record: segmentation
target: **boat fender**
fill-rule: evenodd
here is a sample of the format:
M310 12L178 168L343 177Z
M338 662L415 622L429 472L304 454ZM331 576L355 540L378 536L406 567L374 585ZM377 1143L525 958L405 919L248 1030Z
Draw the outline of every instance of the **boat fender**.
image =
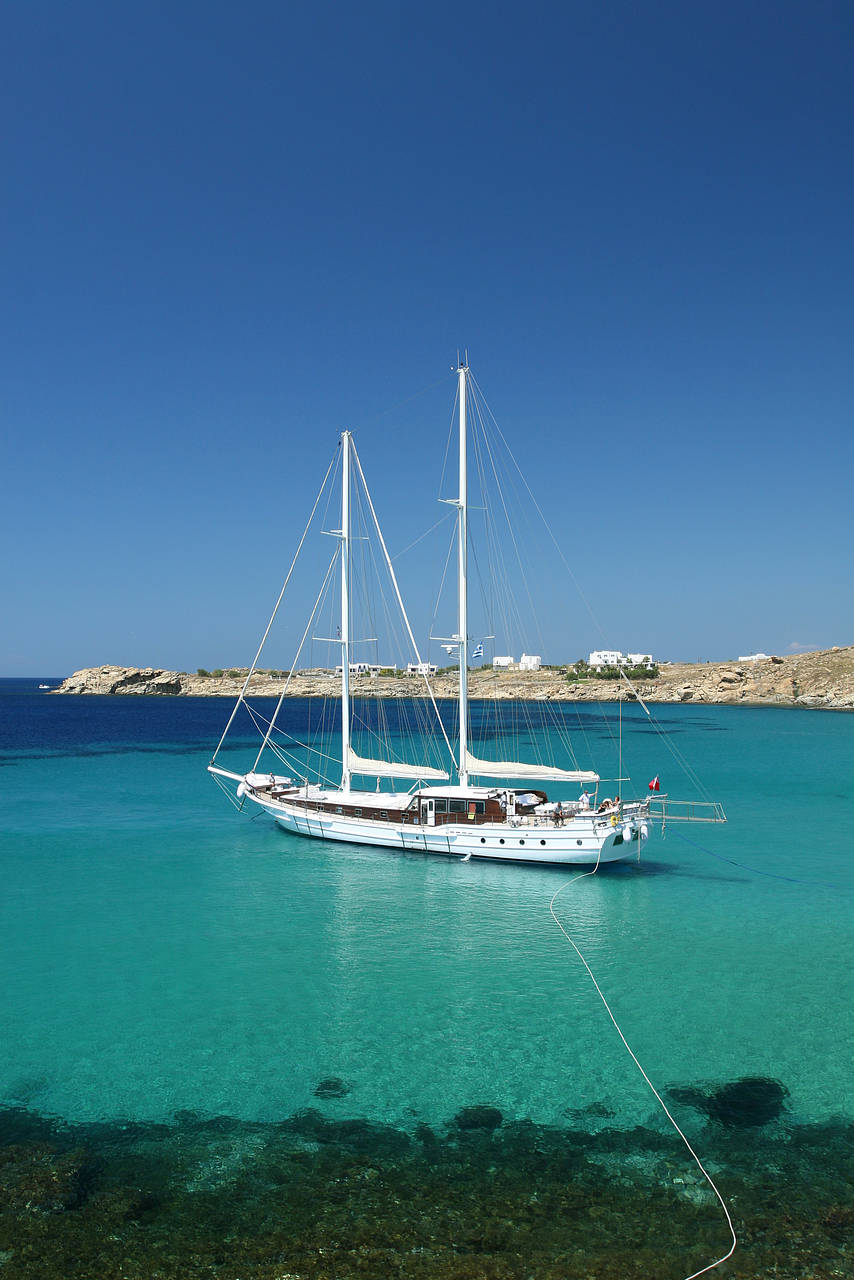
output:
M640 838L643 841L647 841L649 834L649 827L647 823L642 823L639 828Z
M246 793L246 786L244 782L240 782L237 788L236 794L238 799L242 799Z
M633 827L631 823L625 823L621 829L624 841L629 843L632 839L633 833Z
M610 819L612 827L616 827L618 822L618 817L616 813L611 815Z

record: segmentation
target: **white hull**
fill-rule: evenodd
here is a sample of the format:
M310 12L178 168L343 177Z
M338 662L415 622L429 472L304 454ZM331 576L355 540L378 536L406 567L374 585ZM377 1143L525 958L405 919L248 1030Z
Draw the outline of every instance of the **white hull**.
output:
M622 829L611 825L610 820L589 816L577 817L562 826L497 823L480 824L474 829L450 823L434 827L365 818L355 819L262 799L251 794L247 796L273 817L285 829L301 836L354 844L365 844L442 856L522 863L593 866L637 857L645 840L637 828L630 839L623 838Z

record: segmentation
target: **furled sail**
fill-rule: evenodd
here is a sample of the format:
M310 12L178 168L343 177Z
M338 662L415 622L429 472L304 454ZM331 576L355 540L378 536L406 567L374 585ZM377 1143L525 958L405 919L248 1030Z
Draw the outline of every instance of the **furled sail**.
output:
M479 776L494 778L527 778L548 781L564 781L584 783L598 783L599 775L592 771L564 770L553 766L536 764L525 762L506 762L479 760L466 750L465 756L467 772Z
M429 780L444 781L449 779L448 773L421 765L415 765L363 758L355 753L352 748L348 747L348 768L350 772L356 774L383 777L409 778L416 780Z

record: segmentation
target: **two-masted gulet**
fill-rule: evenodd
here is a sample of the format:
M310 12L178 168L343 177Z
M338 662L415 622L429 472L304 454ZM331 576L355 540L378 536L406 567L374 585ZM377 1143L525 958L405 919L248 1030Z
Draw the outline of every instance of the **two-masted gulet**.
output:
M236 783L238 802L267 811L284 829L299 835L350 844L366 844L467 859L592 866L637 856L650 831L650 801L592 803L587 787L596 788L600 776L592 771L561 768L551 764L476 758L469 749L468 636L468 543L467 414L469 370L466 362L459 362L459 497L448 500L457 510L458 613L456 634L444 643L457 649L459 661L458 728L456 748L445 738L449 754L448 771L421 764L361 757L351 743L351 464L365 481L350 432L342 433L340 550L341 746L341 786L330 787L258 770L277 716L270 721L252 770L241 775L220 766L216 760L234 714L208 768L220 780ZM551 802L541 783L579 784L579 798ZM410 782L409 790L379 790L379 779ZM405 611L377 521L376 527L404 618ZM358 788L355 778L374 779L376 788ZM254 669L253 663L237 705L243 699ZM417 648L407 619L406 628L417 657Z

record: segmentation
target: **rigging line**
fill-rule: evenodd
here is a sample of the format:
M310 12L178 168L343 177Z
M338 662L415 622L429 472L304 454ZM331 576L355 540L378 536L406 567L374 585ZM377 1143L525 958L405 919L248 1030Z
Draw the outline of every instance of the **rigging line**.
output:
M437 522L402 550L396 553L392 559L397 560L406 554L428 536L443 523L451 517L451 513L448 512L443 514Z
M444 486L445 474L448 460L454 428L459 400L459 387L457 383L455 397L451 412L448 431L446 439L445 448L437 493L437 500L442 501L441 496Z
M301 652L312 626L316 612L323 597L338 557L338 548L334 552L313 608L310 617L291 666L287 679L280 695L268 729L253 765L253 772L257 767L260 759L269 742L277 718L297 666Z
M541 507L527 481L481 389L475 381L478 393L481 397L498 434L543 524L563 563L603 642L607 642L603 629L579 583L550 526Z
M446 378L444 374L442 377L429 385L414 393L404 399L397 402L388 408L375 415L362 421L361 426L367 426L394 412L433 390L437 387L445 384Z
M525 572L515 530L511 520L497 465L485 428L480 406L474 398L475 412L479 425L486 457L489 463L499 496L506 525L509 532L520 576L527 595L529 605L541 643L542 638L530 590L528 577Z
M248 703L244 703L246 710L259 732L263 734L262 725L289 739L293 746L289 746L285 743L278 743L270 737L268 744L269 748L275 752L292 752L297 749L302 750L308 754L316 755L335 764L340 763L339 759L324 752L310 743L296 738L275 724L274 720L269 720Z
M651 725L686 776L697 788L701 795L706 800L710 799L709 793L699 776L676 745L671 741L670 737L649 710L645 707Z
M306 525L269 621L245 681L224 731L211 759L211 763L214 763L236 715L239 705L243 699L258 662L288 585L310 527L331 471L338 455L337 449L330 462Z
M390 558L361 465L360 459L354 444L350 443L367 500L395 593L418 664L422 667L422 661L418 648L402 599L393 566ZM453 756L450 743L438 710L432 688L425 674L423 679L436 715L442 734L449 752Z
M430 630L431 638L435 625L440 604L444 589L450 563L454 552L456 548L457 532L456 525L457 521L455 520L442 573L440 582L434 603L430 626Z
M486 462L494 479L504 518L504 523L509 531L520 578L524 585L529 605L529 616L533 618L542 649L543 638L530 590L528 576L525 572L519 544L509 511L495 453L490 442L483 414L477 397L473 394L474 443L480 481L484 493L486 489ZM506 586L500 597L503 601L513 601L513 630L517 630L520 638L523 634L521 611L515 603L515 593L509 589L509 575L503 554L497 557L492 554L493 538L489 538L490 561L500 562L502 579ZM566 734L552 718L552 727L557 729L561 744L578 768L574 750ZM526 704L520 714L532 738L537 739L531 715ZM504 623L510 637L510 610L503 608ZM487 513L487 533L493 524L489 507L486 503ZM500 547L497 528L494 532L494 541ZM536 754L541 758L539 749Z
M574 877L560 886L551 899L549 909L554 921L579 958L595 988L615 1029L629 1055L672 1126L684 1144L714 1194L724 1213L731 1236L731 1245L726 1253L708 1265L690 1274L684 1280L695 1280L713 1270L733 1255L738 1242L731 1216L721 1193L686 1136L671 1113L629 1044L609 1005L589 964L573 939L561 923L554 911L554 903L563 890L587 876L595 874L598 869L601 849L594 869Z
M850 891L848 886L819 880L813 878L807 879L792 877L755 868L718 854L686 836L677 830L672 832L686 843L718 860L755 875L779 880L795 884L824 887L839 892L845 892Z
M544 513L513 453L490 407L482 390L472 374L471 379L487 411L496 431L538 514L544 527L602 640L606 640L604 632ZM690 780L698 787L703 795L708 794L696 774L669 741L655 721L651 720ZM605 723L613 742L613 733L606 715Z

